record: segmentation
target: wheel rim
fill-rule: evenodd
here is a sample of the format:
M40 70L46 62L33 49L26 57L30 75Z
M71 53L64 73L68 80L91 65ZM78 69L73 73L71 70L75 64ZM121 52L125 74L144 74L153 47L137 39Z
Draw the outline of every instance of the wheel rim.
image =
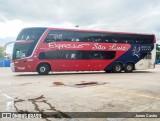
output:
M118 73L121 69L121 66L120 65L116 65L115 69Z
M40 71L43 72L47 71L46 70L46 68L44 67L40 67Z
M132 66L130 65L128 65L127 68L128 71L131 71L132 70Z

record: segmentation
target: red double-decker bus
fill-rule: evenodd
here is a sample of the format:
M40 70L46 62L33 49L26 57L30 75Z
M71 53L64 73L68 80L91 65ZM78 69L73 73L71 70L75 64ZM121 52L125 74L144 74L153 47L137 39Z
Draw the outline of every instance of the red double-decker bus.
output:
M18 36L14 45L13 52L11 67L13 72L37 72L42 75L46 75L51 71L99 71L103 70L106 72L131 72L137 69L151 69L155 68L155 60L156 52L155 48L156 40L154 34L141 34L135 33L115 32L101 31L68 29L52 28L37 27L35 28L26 28L21 31Z

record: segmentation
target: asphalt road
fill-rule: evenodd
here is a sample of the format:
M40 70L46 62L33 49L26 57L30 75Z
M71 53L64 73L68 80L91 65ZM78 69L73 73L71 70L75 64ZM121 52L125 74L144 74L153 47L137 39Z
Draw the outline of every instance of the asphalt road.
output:
M46 76L40 76L36 73L12 73L9 68L0 68L0 112L37 112L41 111L46 112L53 112L57 113L61 117L69 116L66 112L160 112L160 65L156 65L156 69L151 70L147 70L135 71L132 73L115 73L93 72L74 72L70 73L66 72L60 73L52 73ZM97 119L93 118L85 119L91 121L89 120L118 121L135 121L133 120L142 121L159 121L160 119L156 118L103 118ZM66 119L62 119L48 118L40 119L34 118L36 119L26 119L24 120L38 121L67 120L85 120L80 118ZM25 119L14 118L16 119L5 118L1 121L11 121L16 120L20 121Z

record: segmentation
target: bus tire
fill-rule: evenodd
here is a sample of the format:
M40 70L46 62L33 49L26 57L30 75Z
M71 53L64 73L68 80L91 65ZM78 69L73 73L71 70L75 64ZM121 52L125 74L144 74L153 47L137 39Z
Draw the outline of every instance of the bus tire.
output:
M112 72L116 73L120 73L122 70L123 69L122 64L118 63L115 63L112 68Z
M48 75L49 71L50 73L50 68L49 64L43 63L39 65L38 66L37 71L39 75Z
M129 73L133 71L134 67L132 63L127 63L124 68L124 71L127 73Z

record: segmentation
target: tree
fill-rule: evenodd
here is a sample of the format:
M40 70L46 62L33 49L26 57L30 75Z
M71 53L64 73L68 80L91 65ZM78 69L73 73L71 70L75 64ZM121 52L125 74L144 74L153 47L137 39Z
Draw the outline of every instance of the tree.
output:
M159 51L160 51L160 45L158 44L156 44L156 50Z
M0 46L0 59L3 59L4 57L4 47Z
M156 59L160 59L160 45L158 44L156 44Z

